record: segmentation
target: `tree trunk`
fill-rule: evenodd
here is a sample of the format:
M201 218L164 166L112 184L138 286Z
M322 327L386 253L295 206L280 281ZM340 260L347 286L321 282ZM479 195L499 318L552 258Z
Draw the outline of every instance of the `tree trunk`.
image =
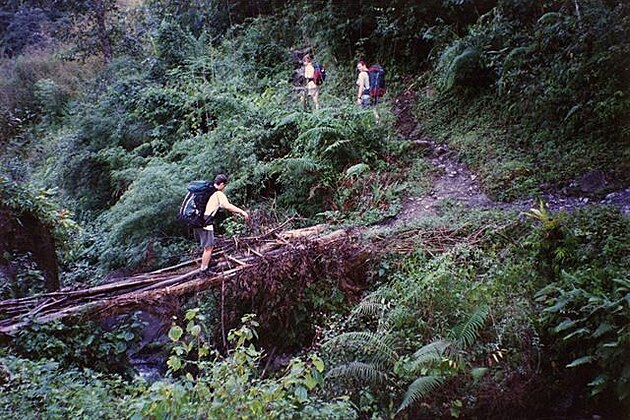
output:
M113 57L113 51L111 39L107 27L106 22L107 8L104 2L105 0L94 0L94 18L96 22L97 34L105 63L110 63Z

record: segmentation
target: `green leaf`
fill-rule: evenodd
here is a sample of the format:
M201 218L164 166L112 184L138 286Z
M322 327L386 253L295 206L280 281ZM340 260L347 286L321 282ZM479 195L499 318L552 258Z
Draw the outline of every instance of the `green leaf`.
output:
M576 330L569 334L564 337L563 336L563 340L569 340L574 337L576 336L580 336L588 333L591 331L587 328L581 328L577 330Z
M182 368L182 364L181 360L178 356L172 355L168 358L167 365L168 366L175 372Z
M414 381L408 388L401 404L398 409L399 412L418 402L427 396L436 389L444 382L444 378L441 376L421 376Z
M614 326L611 325L607 323L601 323L596 330L592 335L593 338L598 338L614 329Z
M318 384L317 380L312 376L310 376L305 379L304 384L307 388L309 390L311 390L317 386Z
M129 341L133 340L135 336L132 332L128 331L124 333L122 337L125 341Z
M556 22L565 18L565 15L562 14L558 12L547 12L538 19L537 23L540 24L546 24Z
M305 401L308 397L308 392L306 388L302 386L297 386L294 391L294 395L301 401Z
M201 326L197 325L195 325L190 329L189 333L195 337L197 337L200 335L201 331Z
M474 382L478 382L489 370L489 368L483 367L477 367L471 369L471 374L474 380Z
M198 355L200 358L203 357L207 356L209 353L209 349L206 345L199 347L198 351Z
M576 321L572 320L564 320L554 328L554 332L558 333L559 332L567 329L571 327L576 324Z
M356 361L351 362L335 367L328 372L326 376L327 379L340 377L343 378L348 378L371 384L384 384L386 379L386 374L378 369L378 367L373 364Z
M452 333L457 342L461 344L464 347L470 347L475 342L489 315L489 306L483 305L476 310L471 316L462 323L453 328Z
M187 311L185 315L185 319L189 321L195 318L198 312L199 312L199 308L195 308Z
M169 331L168 335L171 340L173 341L177 341L181 338L183 334L183 330L181 327L177 326L173 326Z
M565 367L570 368L579 366L590 363L595 359L591 356L584 356L577 359L576 359Z
M561 311L567 304L569 302L566 300L559 300L554 305L543 310L544 313L548 313L550 312L552 313Z
M433 364L440 363L444 357L452 343L447 340L436 340L424 346L416 351L413 355L413 359L410 365L410 370L416 370L420 367L428 366Z
M352 166L346 170L345 175L347 177L357 176L369 171L370 169L369 165L368 165L364 163L360 163Z
M318 372L323 372L325 367L324 364L324 363L321 359L317 358L313 359L313 364L315 368L316 368Z

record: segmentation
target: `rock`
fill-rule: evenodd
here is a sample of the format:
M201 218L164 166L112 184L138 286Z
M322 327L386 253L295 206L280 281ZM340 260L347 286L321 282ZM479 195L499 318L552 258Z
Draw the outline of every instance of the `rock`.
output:
M604 172L599 170L595 170L597 171L592 171L585 174L575 180L575 185L579 190L581 192L585 194L603 194L609 183L607 178Z

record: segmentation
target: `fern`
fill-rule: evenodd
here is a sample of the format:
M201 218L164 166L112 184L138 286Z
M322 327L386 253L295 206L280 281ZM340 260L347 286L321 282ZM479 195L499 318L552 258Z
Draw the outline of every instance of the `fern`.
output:
M370 299L363 299L352 311L352 316L364 316L373 317L380 316L385 308L385 306L380 302L376 300Z
M275 124L275 128L278 129L289 126L295 125L299 125L303 121L304 117L304 113L296 111L288 114L283 117Z
M379 334L365 331L367 332L351 332L340 334L324 344L325 349L336 346L350 350L357 350L370 361L379 364L384 363L391 364L399 358L394 349L393 339L388 334Z
M321 149L325 143L322 140L326 134L333 138L342 137L343 133L341 128L328 126L318 126L309 129L299 135L294 143L301 144L305 143L305 150L314 156L322 153Z
M485 305L480 307L464 322L454 327L451 333L456 342L463 348L466 348L472 345L478 337L480 331L484 326L489 314L489 307Z
M414 359L411 368L415 370L422 366L424 366L439 363L453 343L447 340L437 340L425 345L414 353Z
M336 141L325 149L324 148L323 154L328 154L334 152L339 149L343 146L348 144L352 142L352 140L350 139L346 139L342 140L338 140Z
M515 67L520 63L519 59L523 56L531 52L533 48L530 46L523 46L521 47L517 47L511 50L503 61L500 78L497 83L498 88L497 92L498 96L503 96L505 92L506 85L509 85L509 80L510 70Z
M338 366L332 369L327 373L326 378L327 379L341 378L350 379L375 385L379 385L385 383L387 377L385 373L378 369L377 365L358 361L354 361Z
M320 163L313 159L305 157L300 158L286 158L276 159L265 166L268 168L268 172L272 174L277 173L285 174L290 172L299 173L316 172L320 167Z
M566 15L556 12L547 12L538 19L537 23L542 25L550 23L555 23L562 20L566 19Z
M345 177L349 177L358 176L364 173L369 172L370 168L370 166L364 163L360 163L354 165L347 169L345 173Z
M456 82L463 77L464 74L472 69L477 67L479 62L479 51L474 48L470 47L465 49L462 53L455 57L448 67L446 77L446 89L448 90L455 86Z
M444 383L445 378L441 376L433 375L431 376L422 376L416 379L408 388L398 409L398 413L423 399Z

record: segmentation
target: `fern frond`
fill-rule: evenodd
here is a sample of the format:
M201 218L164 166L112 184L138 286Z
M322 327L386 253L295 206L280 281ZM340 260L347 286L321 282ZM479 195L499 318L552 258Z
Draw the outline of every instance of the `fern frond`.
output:
M329 126L315 126L303 132L296 138L295 143L303 145L306 151L317 155L320 151L320 145L325 135L329 135L333 138L342 137L343 135L342 129Z
M483 305L476 310L466 321L454 327L450 334L460 346L464 348L471 346L476 340L478 338L479 332L483 327L489 315L489 306Z
M424 360L428 360L432 359L436 355L443 356L448 348L452 346L452 342L445 340L436 340L426 345L419 349L413 354L414 360L419 361Z
M409 365L409 370L413 372L417 371L424 367L440 364L448 351L452 347L453 343L447 340L436 340L424 346L415 352L413 356L413 359Z
M349 177L358 176L369 171L371 169L370 166L364 163L360 163L352 166L345 171L345 177Z
M291 125L299 125L303 118L304 113L300 111L296 111L288 114L283 117L276 123L275 127L276 129L285 127Z
M504 71L510 68L514 62L517 57L524 54L528 53L533 49L529 46L524 46L526 47L520 46L522 47L517 47L512 49L507 55L503 62L503 66L502 66Z
M270 173L275 173L282 172L280 173L295 172L299 173L314 172L320 168L320 164L317 160L305 157L295 158L288 157L286 158L276 159L270 163Z
M401 404L398 409L399 412L420 401L444 383L444 376L422 376L418 378L408 387Z
M375 317L380 315L384 308L384 305L380 302L373 300L363 300L353 308L351 316L362 316Z
M326 375L326 379L339 378L351 379L375 385L379 385L385 383L386 379L386 374L380 370L374 364L357 361L353 361L336 367L330 370Z
M394 349L394 343L392 337L387 334L379 333L366 332L351 332L340 334L324 344L324 348L328 348L337 346L351 350L360 351L364 357L373 363L386 363L390 364L395 362L399 358Z
M550 23L555 23L561 20L567 19L565 18L567 17L563 14L558 12L548 12L543 15L538 19L537 23L542 25Z
M383 311L385 307L385 299L380 291L377 290L364 297L352 310L352 316L379 316Z
M479 60L479 52L476 48L468 47L460 54L453 59L448 67L446 75L446 84L445 86L447 90L453 87L464 72L477 65Z
M338 149L345 145L349 143L353 140L347 139L344 140L338 140L326 148L324 149L323 153L326 154L334 152Z

